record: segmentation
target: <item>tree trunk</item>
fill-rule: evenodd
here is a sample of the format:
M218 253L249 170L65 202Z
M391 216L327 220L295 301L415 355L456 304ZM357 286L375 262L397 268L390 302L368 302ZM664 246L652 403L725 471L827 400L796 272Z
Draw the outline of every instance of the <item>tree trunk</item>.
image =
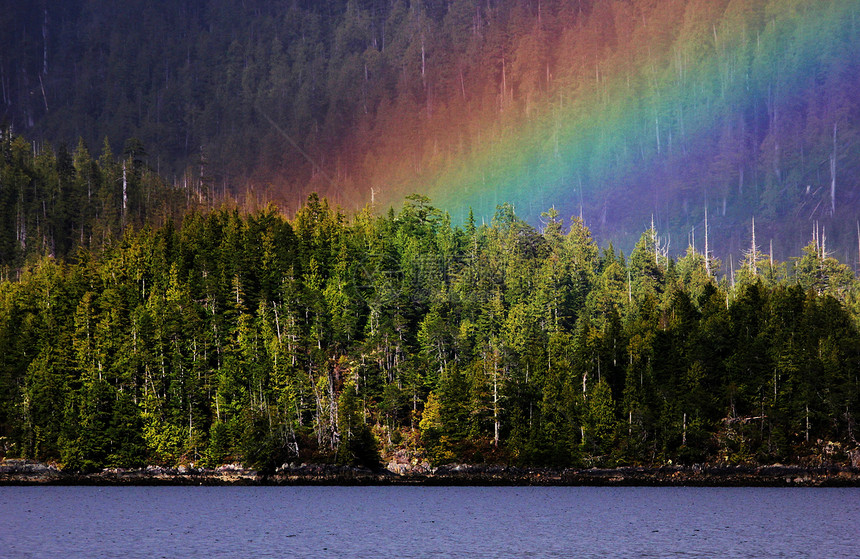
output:
M836 179L836 154L837 142L836 144L837 136L837 123L834 122L833 131L833 150L830 157L831 188L831 215L835 215L835 201Z

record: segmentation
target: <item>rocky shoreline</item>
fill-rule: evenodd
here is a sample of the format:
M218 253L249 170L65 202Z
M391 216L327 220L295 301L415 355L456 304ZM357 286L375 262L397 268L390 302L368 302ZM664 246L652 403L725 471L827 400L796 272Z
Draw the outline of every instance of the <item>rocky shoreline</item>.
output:
M439 486L477 485L518 486L680 486L718 487L747 486L794 487L860 487L860 468L835 465L814 467L781 465L759 466L728 466L722 465L666 466L655 468L636 467L577 469L524 468L492 465L449 465L417 471L396 473L387 469L373 470L362 468L318 464L284 465L272 474L263 474L232 463L212 469L187 467L169 468L154 466L138 469L107 469L93 473L65 472L54 465L25 460L5 460L0 463L0 485L416 485Z

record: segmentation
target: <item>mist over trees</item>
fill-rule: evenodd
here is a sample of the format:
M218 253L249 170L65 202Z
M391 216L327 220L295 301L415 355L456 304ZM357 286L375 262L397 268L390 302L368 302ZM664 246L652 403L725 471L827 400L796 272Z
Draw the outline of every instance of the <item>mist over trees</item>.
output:
M858 3L853 0L674 0L669 2L568 0L258 1L206 0L106 3L74 1L11 3L0 17L0 118L35 141L75 145L80 136L92 150L110 140L138 137L148 152L141 160L176 185L204 183L209 190L243 199L245 190L294 211L310 191L318 191L345 207L359 209L372 199L397 203L410 192L430 192L443 208L448 190L488 194L471 202L480 219L490 220L496 204L509 200L534 225L545 208L553 204L570 214L582 212L602 241L611 239L630 250L651 213L681 253L693 227L701 234L705 207L710 209L713 249L725 259L747 246L750 218L756 216L763 245L773 240L777 258L798 253L818 220L843 261L857 262L858 95ZM515 173L505 165L519 160Z

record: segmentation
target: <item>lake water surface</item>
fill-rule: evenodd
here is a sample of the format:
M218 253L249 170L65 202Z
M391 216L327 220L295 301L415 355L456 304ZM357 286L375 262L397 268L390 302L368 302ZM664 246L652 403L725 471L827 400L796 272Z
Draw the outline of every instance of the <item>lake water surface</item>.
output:
M495 487L0 487L0 558L47 557L196 558L217 557L601 557L661 557L744 558L789 557L843 558L860 556L860 489Z

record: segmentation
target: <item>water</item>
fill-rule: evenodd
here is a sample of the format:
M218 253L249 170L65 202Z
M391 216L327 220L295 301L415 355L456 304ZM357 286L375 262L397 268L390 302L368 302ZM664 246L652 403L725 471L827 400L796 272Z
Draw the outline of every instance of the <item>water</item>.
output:
M770 557L857 557L860 552L860 489L709 488L423 487L0 487L0 558L75 557L132 558L277 557L649 557L765 558Z

